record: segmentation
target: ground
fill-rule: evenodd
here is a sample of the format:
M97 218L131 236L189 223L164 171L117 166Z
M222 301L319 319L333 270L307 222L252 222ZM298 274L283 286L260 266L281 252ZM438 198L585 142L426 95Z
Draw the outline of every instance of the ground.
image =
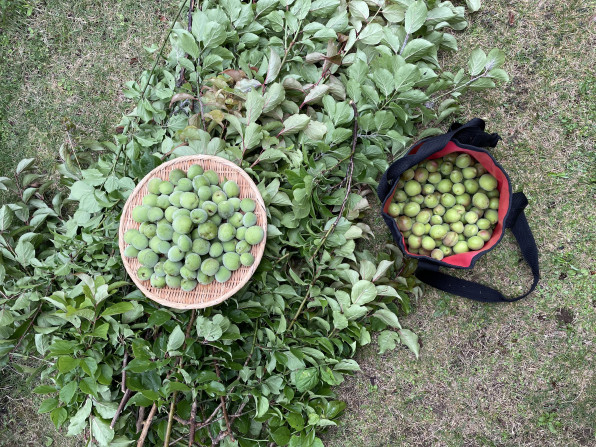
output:
M525 447L596 446L596 379L594 375L596 319L595 243L596 119L596 8L590 2L545 0L492 0L470 18L472 27L458 35L461 65L476 45L486 50L496 46L506 51L511 82L491 93L469 93L461 121L476 116L486 119L489 132L498 132L503 138L493 153L510 175L515 191L523 190L531 201L526 213L539 247L542 279L536 293L515 304L483 305L427 289L411 314L400 321L419 334L422 347L418 362L406 348L379 356L375 343L357 354L363 371L345 382L338 392L349 403L340 425L325 436L327 447L473 446ZM20 157L38 155L47 160L55 159L60 144L70 144L69 139L108 136L128 105L120 94L122 83L135 77L152 62L141 48L161 41L177 6L153 6L131 0L109 3L87 0L68 5L49 0L42 4L33 2L33 15L0 32L0 174L8 172ZM0 447L53 445L63 447L78 445L57 434L46 416L36 416L37 400L30 395L25 373L5 369L0 380ZM528 287L531 276L510 234L497 249L485 256L472 271L460 274L466 278L483 281L512 295ZM387 232L380 218L370 218L380 241Z
M8 0L14 4L26 4L22 8L12 7L2 21L0 9L0 120L0 176L8 174L22 157L39 156L49 172L62 144L69 148L79 140L110 137L121 115L131 106L121 93L124 82L137 78L152 62L152 57L142 47L160 43L177 11L176 2L144 2L137 0L102 1L98 0L78 0L70 2L55 0ZM30 17L22 17L27 14L27 5L31 5Z
M176 2L145 2L138 0L101 1L97 0L79 0L67 2L56 0L0 0L0 176L9 175L22 157L37 157L41 166L51 173L61 145L70 146L85 138L109 138L121 117L131 106L121 93L125 82L136 78L153 63L152 57L142 47L161 43L178 8ZM71 447L82 445L82 441L69 439L56 432L48 415L37 415L37 409L42 399L31 395L32 384L25 382L29 372L19 372L20 365L0 369L0 447L38 447L42 446Z
M427 289L412 314L400 322L418 333L422 343L420 361L405 349L379 356L375 344L357 354L363 371L340 387L340 396L349 403L340 426L326 436L328 447L434 446L567 447L596 445L596 378L593 370L596 357L596 294L595 229L596 133L596 73L594 69L596 42L596 9L584 1L484 1L482 10L471 17L471 27L458 36L462 62L474 47L504 49L511 83L490 93L471 93L462 120L477 116L486 120L489 132L497 132L504 138L493 152L511 177L515 191L524 191L530 203L526 213L539 247L542 279L535 293L518 303L501 305L481 304ZM513 295L529 287L531 277L511 234L499 247L483 258L474 269L459 276L484 282ZM378 219L375 234L384 234L383 223Z

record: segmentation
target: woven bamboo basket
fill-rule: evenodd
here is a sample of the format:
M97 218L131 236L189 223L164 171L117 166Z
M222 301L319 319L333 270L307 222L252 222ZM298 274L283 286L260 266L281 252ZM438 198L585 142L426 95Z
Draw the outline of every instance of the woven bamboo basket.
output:
M140 181L127 200L124 206L119 228L119 247L124 265L128 274L140 290L149 298L165 306L181 309L192 309L203 308L219 304L239 291L250 279L261 261L265 247L267 232L266 209L262 198L256 185L246 173L234 163L220 157L204 155L191 155L177 158L161 165L153 170ZM142 204L142 199L147 193L147 183L152 178L157 177L163 180L168 180L169 172L173 169L179 168L185 171L193 164L199 164L206 170L212 169L220 176L234 181L238 184L240 192L239 198L250 198L256 201L256 208L254 212L257 217L257 225L261 226L265 232L265 237L261 243L252 247L251 252L256 260L250 268L244 266L233 272L231 278L223 284L215 281L208 285L198 285L193 291L187 292L180 289L165 287L160 289L152 287L148 281L140 281L137 277L136 272L140 265L137 259L124 257L123 253L126 246L123 236L127 230L133 228L138 229L140 225L132 219L132 211L135 206Z

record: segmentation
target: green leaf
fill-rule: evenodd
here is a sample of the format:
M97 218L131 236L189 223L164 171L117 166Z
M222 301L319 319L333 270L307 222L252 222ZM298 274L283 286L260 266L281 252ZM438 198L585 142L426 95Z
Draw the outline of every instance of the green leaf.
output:
M493 69L487 73L487 76L504 82L509 82L509 77L507 73L505 70L498 68L494 68L496 69Z
M398 332L402 343L406 345L415 355L417 359L419 356L420 344L419 346L418 336L409 329L402 329Z
M469 61L468 60L469 73L471 76L475 76L479 74L484 70L487 63L487 59L486 55L482 49L478 48L472 51Z
M273 110L284 101L285 97L285 91L281 83L274 83L267 87L266 92L264 98L264 102L262 111L265 113L269 112Z
M417 61L429 54L436 48L431 42L422 38L416 38L418 39L411 40L407 43L401 56L407 61Z
M66 355L58 357L58 363L57 361L58 370L62 373L70 372L74 369L79 366L80 360L81 359L76 359Z
M280 71L281 67L281 59L277 53L271 46L270 50L270 54L269 58L268 67L264 84L269 84L274 81L277 77Z
M199 41L203 44L205 48L216 48L223 44L227 38L225 28L220 24L216 22L212 21L207 23Z
M393 113L387 110L380 110L375 113L374 118L375 127L376 127L378 131L383 131L392 128L395 123L395 117Z
M304 131L304 134L310 139L316 141L322 141L324 138L327 131L327 127L325 124L318 121L313 121L311 120L308 125Z
M110 327L109 323L103 323L105 324L98 325L91 334L94 337L105 339L107 338L107 334Z
M100 447L108 446L114 437L114 430L110 427L110 423L96 416L91 419L91 431L94 438L98 443Z
M306 128L311 118L307 115L301 114L294 114L286 119L283 123L283 130L278 135L291 135L303 130Z
M400 340L399 334L393 331L385 330L380 333L378 337L379 350L379 354L383 354L387 351L394 350L396 347L396 342Z
M87 419L91 413L92 405L91 399L88 398L85 403L70 420L67 436L76 436L82 432L86 425Z
M387 4L382 10L383 15L388 22L393 23L399 23L403 21L405 17L406 6L401 4Z
M33 389L33 393L40 394L48 394L56 392L56 388L54 386L46 385L41 385Z
M177 324L176 326L169 336L167 346L167 351L171 353L171 352L176 350L181 347L185 339L185 335L181 328Z
M116 414L118 407L118 402L110 402L94 401L94 407L96 411L102 418L107 419L111 419Z
M50 414L50 417L56 428L59 429L64 423L67 419L68 417L67 410L63 407L59 408L55 408Z
M250 91L247 95L245 106L246 110L246 121L247 125L256 122L256 121L262 113L265 100L261 94L255 89Z
M420 29L426 20L428 10L426 5L423 0L418 0L410 4L405 14L405 29L407 34L411 34L415 32Z
M133 309L134 307L132 303L128 302L119 302L107 308L102 312L101 316L103 317L115 315L124 313Z
M372 282L376 282L378 279L382 278L390 267L394 265L394 261L390 260L382 260L377 267L372 279Z
M4 205L0 208L0 231L4 231L8 230L12 221L14 214L12 210L8 207L8 206Z
M268 411L269 407L269 401L266 397L263 396L255 397L255 398L257 402L256 411L256 418L261 417Z
M369 18L369 10L368 6L364 1L360 0L353 0L348 3L349 10L353 18L358 21L363 21Z
M60 391L59 396L60 401L65 402L63 403L69 404L74 396L74 395L77 390L78 385L76 381L71 381L65 385Z
M97 395L97 384L94 378L90 377L85 377L84 379L80 381L79 386L79 387L83 393L90 394L94 396L95 398Z
M419 104L424 102L428 100L428 96L421 91L413 89L413 90L406 91L400 94L397 99L405 102L415 104Z
M376 45L380 42L383 37L383 28L377 23L371 23L364 27L358 37L361 42L367 45L372 45L370 46Z
M271 437L276 444L280 446L284 446L288 444L291 434L290 430L285 425L275 429L271 433Z
M204 317L198 316L196 320L197 335L204 338L207 341L214 341L220 339L223 333L221 326L216 322Z
M504 64L505 60L505 53L501 50L496 48L491 50L487 56L485 65L485 69L488 71L500 68Z
M14 321L14 319L12 313L9 309L5 308L0 311L0 327L5 327L11 325Z
M29 242L24 242L20 239L15 249L15 252L17 256L17 260L20 264L24 266L28 266L33 258L35 257L35 249L33 245Z
M55 409L58 405L58 399L56 398L46 398L41 404L38 410L38 414L48 413L49 412Z
M308 368L295 371L292 374L292 380L295 385L297 390L301 393L312 389L316 386L319 381L319 374L318 369L314 368Z
M163 325L172 318L171 314L168 312L164 310L157 310L152 313L147 322L147 326L161 326Z
M366 304L372 301L376 298L377 294L375 287L373 283L367 280L359 280L353 287L351 293L351 300L353 304L362 305ZM371 274L372 277L372 271Z
M383 95L387 97L394 91L395 87L394 77L389 70L382 68L376 69L373 73L373 80L379 90Z
M340 0L315 0L312 4L310 10L311 14L316 17L327 17L335 11L340 4Z
M377 318L386 324L392 327L396 328L401 329L401 326L397 317L394 313L387 309L379 309L372 315Z
M409 90L420 78L420 72L417 66L413 64L403 64L395 73L395 87L398 92L403 92Z
M193 35L189 32L185 30L177 29L175 31L178 37L178 43L181 49L195 59L199 57L200 54L198 46Z
M475 12L479 10L481 6L481 0L466 0L466 3L470 11L471 12Z
M330 87L327 85L317 85L309 91L309 92L306 96L302 104L306 104L314 102L320 99L328 92Z
M360 371L360 367L356 361L357 360L351 359L343 359L334 366L334 370L336 371L353 372Z
M244 144L245 150L249 150L259 145L262 139L263 135L262 130L261 132L262 127L256 123L252 123L245 128L244 139Z
M35 160L34 158L29 158L25 159L22 159L18 164L16 168L16 174L18 175L22 173L24 171L30 168L33 164Z

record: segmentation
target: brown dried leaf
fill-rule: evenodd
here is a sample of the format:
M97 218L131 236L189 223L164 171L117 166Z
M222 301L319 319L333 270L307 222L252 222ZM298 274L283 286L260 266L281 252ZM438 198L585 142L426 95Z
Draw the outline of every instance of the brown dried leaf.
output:
M246 73L242 70L227 69L222 72L232 78L234 82L238 82L243 79L247 78L247 77Z
M186 93L178 93L174 95L173 96L170 102L170 108L172 107L173 103L181 101L190 100L188 99L192 100L196 99L193 95Z

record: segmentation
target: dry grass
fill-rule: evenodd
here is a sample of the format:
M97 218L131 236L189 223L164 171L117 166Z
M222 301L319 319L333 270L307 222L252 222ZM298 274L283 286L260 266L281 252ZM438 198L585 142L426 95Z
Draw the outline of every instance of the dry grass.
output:
M28 361L21 366L3 368L0 380L0 447L39 447L43 446L64 447L76 447L81 446L83 441L78 438L66 438L63 433L57 433L47 414L37 414L38 409L43 397L31 395L31 390L34 386L29 382L32 362Z
M79 144L79 140L109 138L122 113L132 106L120 93L124 82L138 78L139 74L150 65L153 56L147 54L143 48L162 41L168 26L177 8L176 2L143 2L139 0L124 0L116 2L107 2L96 0L79 0L71 2L34 0L29 2L34 6L32 15L27 19L12 17L0 34L0 74L3 80L0 90L0 175L6 175L21 157L39 157L44 164L56 159L61 144Z
M402 324L417 331L423 344L419 362L406 349L379 356L374 345L363 350L358 357L363 371L340 387L340 396L349 402L341 426L327 434L326 445L335 447L428 446L542 446L596 446L596 378L594 374L596 319L595 263L594 259L596 211L594 204L596 120L596 72L595 8L583 2L501 0L484 3L483 10L471 18L471 28L459 37L461 65L474 47L505 49L511 83L491 93L470 94L462 120L477 116L487 120L489 131L498 131L504 139L493 153L509 173L516 190L523 190L531 203L526 212L539 247L542 277L538 290L531 296L514 305L484 305L427 289L412 315L402 319ZM499 248L486 255L471 272L458 272L459 276L489 284L511 295L526 289L532 278L512 235L508 234ZM555 434L543 422L551 420Z

